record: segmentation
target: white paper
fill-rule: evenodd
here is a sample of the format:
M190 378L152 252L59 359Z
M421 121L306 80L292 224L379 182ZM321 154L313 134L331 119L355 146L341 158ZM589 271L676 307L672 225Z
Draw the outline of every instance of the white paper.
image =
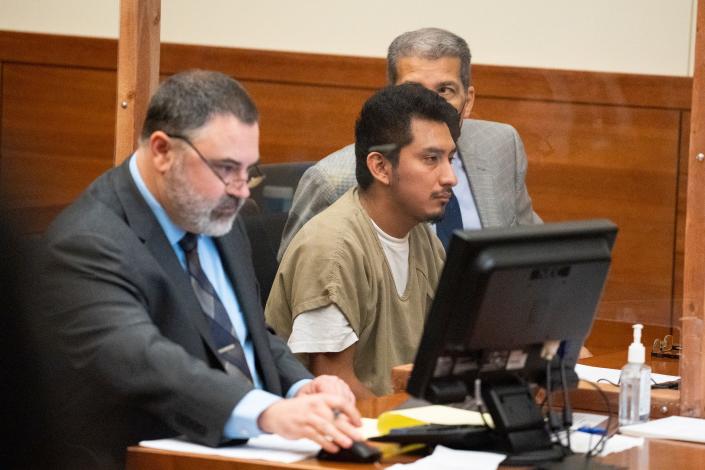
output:
M579 412L572 412L572 419L573 423L570 430L576 431L582 427L587 427L592 428L599 427L603 425L607 419L607 416L598 414Z
M603 379L601 383L606 380L614 384L618 384L620 378L621 370L617 369L602 368L580 364L576 364L575 371L579 379L597 383L599 379ZM651 376L652 380L657 384L668 382L680 379L680 377L669 375L652 373Z
M321 447L308 439L290 440L272 434L265 434L251 439L245 445L229 446L214 448L200 445L188 441L183 437L168 439L163 439L140 442L140 446L162 450L228 457L233 458L254 459L286 463L290 463L305 459L316 455Z
M614 453L618 453L633 447L639 447L643 445L644 439L636 437L631 437L619 435L612 435L607 441L602 451L598 456L605 456ZM571 449L576 453L586 453L595 447L602 436L598 435L581 432L573 432L571 435Z
M501 462L506 458L506 455L488 452L449 449L443 446L437 445L432 455L426 457L409 464L396 464L387 468L387 470L464 470L471 468L474 470L496 470Z
M701 419L678 416L669 417L650 421L646 423L620 427L620 432L624 434L647 437L705 443L705 419Z
M377 419L361 417L362 422L362 426L358 429L362 435L364 440L381 435L378 429L378 421Z
M380 415L381 419L395 415L407 417L425 423L430 423L446 425L483 425L484 423L482 416L479 412L441 405L430 405L420 407L391 410ZM487 413L485 418L491 422L491 417Z

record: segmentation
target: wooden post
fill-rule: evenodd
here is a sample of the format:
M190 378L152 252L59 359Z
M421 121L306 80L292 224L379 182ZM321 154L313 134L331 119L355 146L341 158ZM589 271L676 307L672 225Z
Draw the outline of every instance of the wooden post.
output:
M681 358L680 373L682 377L681 392L681 414L686 416L705 417L705 230L705 0L698 0L691 116L691 123L688 170L686 221L684 259L684 280L682 324L682 342L684 347Z
M114 162L116 166L132 153L136 147L149 99L159 83L160 41L160 15L161 7L160 0L120 0L120 34L118 47L117 107Z

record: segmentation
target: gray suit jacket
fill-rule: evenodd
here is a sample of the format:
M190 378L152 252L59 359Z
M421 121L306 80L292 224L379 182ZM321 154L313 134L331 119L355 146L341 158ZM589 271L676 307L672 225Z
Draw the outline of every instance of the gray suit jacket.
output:
M169 244L163 230L135 186L126 163L104 174L52 224L47 234L45 248L40 257L42 278L36 331L45 347L43 354L52 391L51 422L56 424L54 438L60 441L68 468L123 468L126 447L143 440L184 434L195 441L214 446L222 441L223 426L238 402L253 386L242 374L226 375L211 342L208 324L185 272ZM257 367L267 391L281 395L298 380L312 376L296 359L281 340L266 329L248 242L242 222L237 220L231 232L215 241L227 274L231 278L254 345Z
M541 223L541 219L533 210L525 183L527 160L522 141L514 128L509 125L495 122L467 119L463 123L457 149L463 161L483 227L509 226ZM305 172L297 187L284 231L278 255L280 260L296 232L311 218L330 205L356 183L354 143L326 157Z

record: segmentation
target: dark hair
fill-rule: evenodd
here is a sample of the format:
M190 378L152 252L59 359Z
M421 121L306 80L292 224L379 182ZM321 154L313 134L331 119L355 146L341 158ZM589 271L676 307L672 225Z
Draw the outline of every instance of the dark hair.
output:
M355 132L356 178L359 186L364 190L372 184L373 178L367 166L367 156L373 147L393 144L393 150L379 150L394 166L398 165L399 155L402 148L412 142L411 125L412 118L418 118L446 124L454 141L460 136L460 118L455 108L439 95L417 83L406 83L396 86L390 86L383 88L366 101L356 122Z
M471 54L467 42L462 38L448 31L438 28L424 28L417 30L403 33L392 41L388 49L387 60L387 68L389 83L396 84L398 77L397 63L399 59L406 57L418 57L431 60L435 60L445 57L459 58L460 64L460 80L466 90L471 84Z
M148 139L153 132L161 130L169 134L188 135L188 131L200 128L213 116L219 114L231 114L247 125L258 121L258 112L254 103L240 83L223 73L203 70L189 70L172 75L160 85L150 101L141 134L141 139Z

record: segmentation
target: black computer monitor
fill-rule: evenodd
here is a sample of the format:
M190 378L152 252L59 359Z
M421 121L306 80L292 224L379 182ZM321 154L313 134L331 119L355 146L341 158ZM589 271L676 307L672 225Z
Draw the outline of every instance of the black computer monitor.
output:
M476 378L480 380L483 401L493 419L501 450L511 453L520 453L552 446L543 415L534 400L529 384L546 385L546 378L550 373L552 386L559 386L561 360L568 373L567 387L575 387L577 383L574 367L581 347L590 330L610 265L612 249L617 231L616 225L607 220L586 221L455 232L450 244L446 262L426 324L407 389L411 395L436 403L458 402L473 394ZM560 350L548 361L542 358L546 344L550 357L560 343Z

